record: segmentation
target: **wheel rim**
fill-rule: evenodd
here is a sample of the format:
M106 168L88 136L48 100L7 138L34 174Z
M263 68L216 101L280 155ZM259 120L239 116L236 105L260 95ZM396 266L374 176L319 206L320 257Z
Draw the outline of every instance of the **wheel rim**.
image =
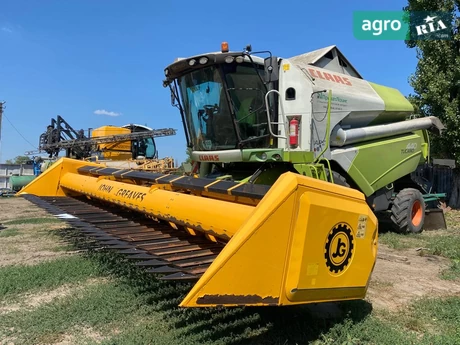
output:
M421 204L419 200L416 200L413 205L412 207L412 211L411 215L412 219L412 224L415 226L421 225L420 224L422 220L422 214L423 216L422 208Z

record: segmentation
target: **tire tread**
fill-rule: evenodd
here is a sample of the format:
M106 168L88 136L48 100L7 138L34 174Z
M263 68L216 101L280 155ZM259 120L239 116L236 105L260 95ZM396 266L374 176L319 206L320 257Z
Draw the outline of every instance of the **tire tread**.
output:
M393 204L391 208L391 219L394 225L395 231L403 233L404 232L409 232L418 233L422 231L424 218L424 213L422 219L421 226L414 227L410 218L410 209L414 201L418 200L424 205L423 197L421 193L416 189L411 188L407 188L400 191L397 195L393 201ZM424 212L424 206L422 206L423 214Z

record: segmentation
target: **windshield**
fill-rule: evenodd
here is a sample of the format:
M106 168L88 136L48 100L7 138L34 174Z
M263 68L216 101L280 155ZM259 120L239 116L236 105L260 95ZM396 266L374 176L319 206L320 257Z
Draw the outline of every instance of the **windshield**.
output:
M137 155L139 156L143 156L149 159L153 158L157 158L156 153L156 148L155 143L153 138L146 138L138 140L133 144L137 145Z
M223 66L224 73L229 92L230 98L235 114L240 136L242 141L253 140L257 138L262 138L268 134L268 127L267 116L264 104L265 87L258 73L262 73L263 69L256 71L252 65L229 64ZM259 144L263 145L264 140L258 140Z
M193 146L195 150L212 150L235 149L240 142L244 146L255 147L267 147L269 138L267 119L264 104L265 87L256 69L250 64L227 63L229 64L216 65L194 71L179 78L178 81L185 114L185 118ZM263 72L263 65L260 70Z
M179 83L183 99L187 125L189 129L194 148L198 150L211 150L235 148L237 143L233 122L226 97L225 91L219 71L215 66L197 70L180 78Z

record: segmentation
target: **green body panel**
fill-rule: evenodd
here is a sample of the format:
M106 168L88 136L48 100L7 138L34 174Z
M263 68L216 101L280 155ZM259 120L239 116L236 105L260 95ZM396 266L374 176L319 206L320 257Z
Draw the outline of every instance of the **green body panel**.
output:
M354 147L359 150L348 171L349 175L367 197L379 189L392 183L402 177L415 171L417 167L423 160L425 148L422 144L425 144L425 138L419 134L413 133L400 136L357 145Z
M420 164L423 164L427 161L429 161L430 149L430 147L429 134L427 130L419 130L413 132L421 137L422 137L422 142L421 146L422 155L420 160Z
M273 185L279 177L284 173L288 171L292 171L286 165L282 164L276 165L277 164L264 171L259 174L253 183L258 184ZM322 164L292 164L299 174L321 180L327 181L327 177L324 165ZM240 182L248 182L251 177L250 175L244 179L238 181Z
M278 161L282 160L283 156L283 150L281 149L273 149L268 148L264 149L246 149L242 150L242 158L244 162L265 162ZM261 156L265 153L267 157L266 159L265 159ZM278 160L277 157L281 157Z
M265 162L282 161L294 163L308 163L314 161L314 153L307 151L286 151L276 148L278 149L246 149L242 150L242 158L244 162ZM262 156L265 153L267 157L265 160Z
M382 99L385 105L385 111L380 114L368 125L377 125L383 123L393 122L397 122L403 120L407 115L407 113L413 113L414 109L411 103L396 89L384 86L369 82L371 86Z
M325 181L327 181L327 177L325 169L325 166L322 164L293 164L294 168L302 175Z
M313 152L305 151L284 151L283 154L283 161L294 163L294 164L299 163L308 163L313 162L314 158L314 154Z

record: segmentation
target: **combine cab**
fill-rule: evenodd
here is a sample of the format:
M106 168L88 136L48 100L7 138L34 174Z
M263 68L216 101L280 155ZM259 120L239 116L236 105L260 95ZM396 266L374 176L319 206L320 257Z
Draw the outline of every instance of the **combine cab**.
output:
M230 52L224 43L221 51L178 60L166 68L164 85L170 87L174 102L181 112L188 145L192 152L194 177L136 171L63 158L25 188L20 194L57 215L64 214L71 226L105 247L120 251L164 280L196 280L194 287L181 303L182 307L288 305L364 298L377 255L378 227L376 213L388 213L399 231L421 232L424 220L424 203L417 185L410 178L411 173L427 159L429 150L428 129L441 130L442 126L436 118L408 119L412 111L410 103L396 90L365 81L336 48L332 47L289 59L281 59L273 56L263 59L252 54L250 47L242 52Z

